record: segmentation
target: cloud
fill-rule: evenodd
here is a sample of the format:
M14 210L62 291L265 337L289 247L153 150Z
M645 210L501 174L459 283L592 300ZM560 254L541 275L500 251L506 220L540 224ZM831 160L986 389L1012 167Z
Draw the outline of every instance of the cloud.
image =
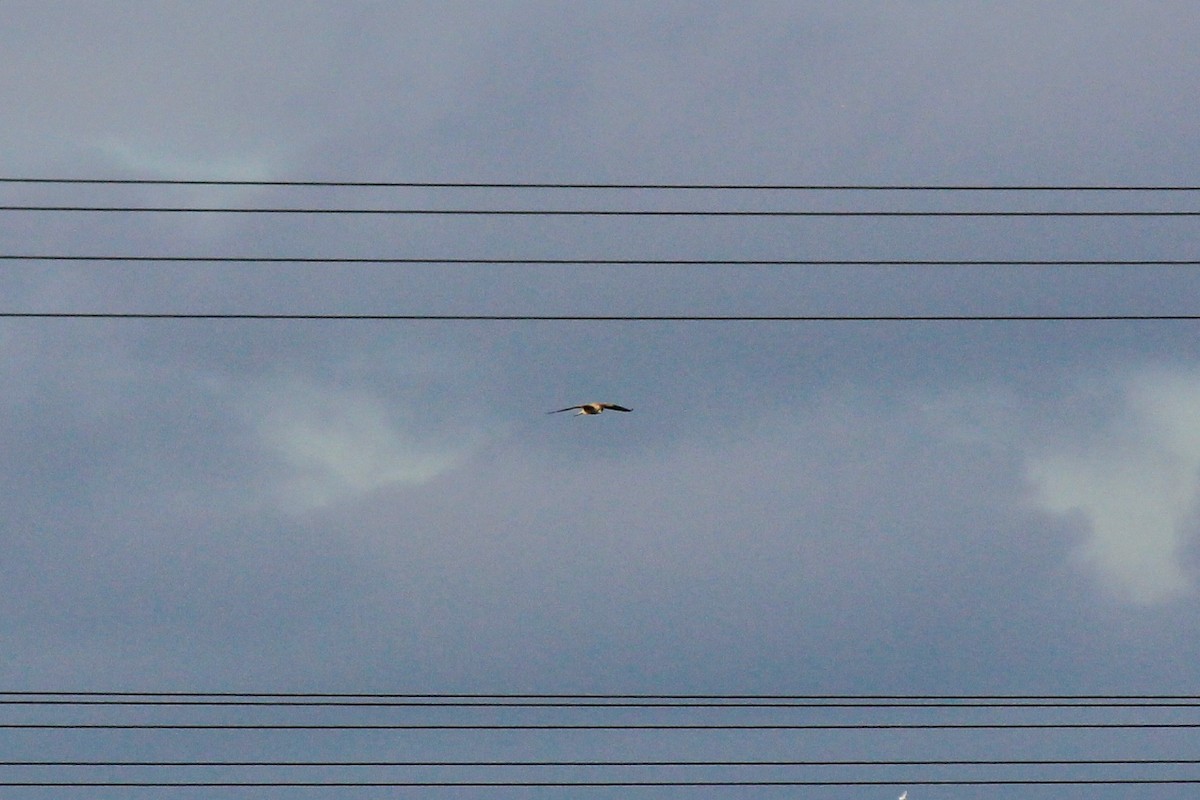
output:
M401 413L367 392L293 379L252 390L250 404L260 439L285 465L275 491L285 509L304 511L391 484L416 484L426 482L458 463L466 450L457 444L444 447L419 443L404 427Z
M1100 573L1113 591L1138 604L1157 604L1192 593L1195 584L1183 561L1184 548L1194 531L1200 461L1200 372L1144 371L1118 381L1118 404L1099 434L1080 438L1077 442L1059 442L1028 458L1028 474L1036 486L1036 502L1044 509L1058 514L1078 513L1086 519L1091 530L1081 554L1085 562Z
M264 180L272 176L270 159L248 154L231 154L208 157L174 151L170 148L136 144L128 140L112 137L99 144L98 149L107 158L121 167L139 175L161 176L165 178L195 180L212 179L214 175L229 179L252 180Z

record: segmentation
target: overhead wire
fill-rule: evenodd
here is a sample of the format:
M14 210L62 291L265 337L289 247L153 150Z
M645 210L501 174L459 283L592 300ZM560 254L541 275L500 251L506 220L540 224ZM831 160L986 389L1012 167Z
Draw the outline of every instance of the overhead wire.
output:
M197 186L254 187L403 188L444 189L568 189L591 190L820 191L989 192L1019 191L1036 192L1200 192L1200 185L1178 184L947 184L818 183L802 184L747 182L556 182L412 181L369 181L305 180L115 178L48 177L0 176L0 183L17 184Z
M323 215L458 216L590 217L761 218L1117 218L1188 218L1200 216L1197 210L843 210L745 209L640 209L483 208L371 207L275 207L82 205L18 205L0 205L0 212L111 213L208 214Z
M1014 778L904 779L718 780L527 780L480 781L476 780L408 781L388 780L328 781L114 781L0 781L0 787L17 788L347 788L579 788L585 787L634 788L669 787L685 788L718 787L851 787L874 786L1040 786L1071 785L1078 786L1191 785L1200 784L1200 777L1174 778Z
M1200 215L1200 211L1178 210L884 210L613 209L345 208L144 206L8 205L0 208L9 211L313 214L654 216L840 217L1186 217ZM865 266L1071 266L1188 266L1200 263L1194 259L1068 260L969 259L678 259L339 257L91 256L8 254L0 260L40 261L267 263L550 265L556 264L781 266L820 265ZM658 183L621 183L276 181L52 178L0 178L7 183L192 185L312 187L381 187L547 189L622 189L884 191L1072 191L1113 192L1191 191L1200 187L1185 185L958 185ZM673 322L716 321L800 322L805 321L899 321L1170 320L1191 319L1190 315L1101 314L1097 315L624 315L429 314L273 314L50 312L2 315L6 318L214 319L293 319L491 321L650 321Z
M572 708L672 708L676 709L833 708L889 709L898 708L980 708L996 709L1053 708L1200 708L1200 695L710 695L548 694L534 695L506 694L268 693L26 692L0 692L0 706L133 706L328 707Z
M141 255L0 254L0 261L172 263L283 263L317 264L427 264L470 265L512 265L525 266L550 265L685 266L1055 266L1200 266L1200 259L822 259L743 259L623 258L447 257L261 256Z
M1180 322L1200 320L1200 314L915 314L746 315L592 314L413 314L391 313L316 313L196 312L10 312L0 312L0 319L96 319L119 320L332 321L361 322L377 321L440 322L556 322L623 323L661 322L680 323L721 323L896 322L910 323L951 322Z
M923 723L901 722L823 723L428 723L96 723L24 723L2 722L0 730L164 730L187 731L644 731L776 731L957 730L1187 730L1200 729L1200 722L937 722Z
M582 708L977 708L1184 709L1200 706L1200 695L907 695L397 695L385 694L238 693L0 692L0 706L244 706ZM1075 730L1197 729L1200 722L1169 720L665 723L565 723L109 722L0 722L3 730L352 731L668 731ZM655 217L877 217L881 218L1028 217L1196 217L1200 211L1156 209L1027 210L601 209L527 208L220 207L107 205L0 205L0 212L206 213L324 215ZM209 780L0 781L2 787L225 787L234 788L374 787L383 788L460 787L724 787L1097 785L1200 785L1200 777L1167 775L1137 777L970 777L909 779L579 780ZM874 322L1197 321L1200 314L696 315L212 313L73 312L0 312L4 319L440 321L697 322ZM997 259L675 259L334 257L10 254L0 256L3 261L357 264L851 266L1195 266L1200 260L1180 259L1001 260ZM114 767L660 767L1151 766L1196 766L1200 758L1024 759L621 761L85 761L0 761L5 768ZM0 183L54 184L471 189L547 189L930 192L1193 192L1200 186L1002 186L864 185L255 181L33 178L0 178Z
M110 767L117 768L444 768L713 768L758 767L886 767L909 766L1125 766L1200 766L1200 758L1113 758L1061 759L869 759L707 760L328 760L160 760L156 761L122 760L0 760L0 767L25 768L67 767L78 768Z

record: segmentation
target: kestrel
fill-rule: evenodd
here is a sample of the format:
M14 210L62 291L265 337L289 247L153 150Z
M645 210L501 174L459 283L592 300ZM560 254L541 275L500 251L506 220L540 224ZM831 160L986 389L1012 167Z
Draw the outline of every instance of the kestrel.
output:
M611 410L623 412L629 412L633 410L613 403L604 403L594 402L569 407L552 411L546 413L551 414L574 410L578 410L576 415L596 415L601 413L605 410Z

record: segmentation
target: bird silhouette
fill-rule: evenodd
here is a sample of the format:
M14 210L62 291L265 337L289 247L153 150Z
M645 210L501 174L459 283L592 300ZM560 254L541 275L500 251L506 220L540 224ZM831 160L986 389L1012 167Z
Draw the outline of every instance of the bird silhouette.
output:
M605 410L611 410L623 412L631 412L631 409L612 403L605 403L593 402L564 408L553 411L547 412L549 414L561 413L567 411L576 410L578 415L596 415L601 413Z

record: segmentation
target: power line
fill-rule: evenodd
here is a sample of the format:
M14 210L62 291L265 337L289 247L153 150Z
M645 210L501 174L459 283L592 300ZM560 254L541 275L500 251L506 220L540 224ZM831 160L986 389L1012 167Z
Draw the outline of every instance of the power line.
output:
M240 697L229 698L200 696L187 698L147 696L143 697L65 698L57 696L12 698L0 693L0 706L25 706L254 707L377 708L599 708L710 709L773 709L852 708L867 709L920 708L1056 709L1069 708L1195 708L1200 706L1200 698L1142 699L1023 698L1003 699L946 698L932 699L918 697L885 699L822 697L802 698L721 698L709 699L552 697L523 699L500 696L492 698L424 697L396 698L367 696L262 698Z
M1200 265L1200 259L954 259L697 259L629 258L470 258L448 257L331 257L309 256L147 256L0 254L0 261L104 262L159 263L291 263L314 264L439 264L462 265L540 265L697 266L1191 266Z
M529 760L414 760L392 761L278 761L267 760L177 761L83 760L42 761L28 760L0 761L0 767L27 768L67 767L74 768L108 767L129 768L402 768L666 768L797 767L881 767L914 766L1183 766L1200 765L1200 759L1164 758L1143 758L1139 759L919 759L767 760L579 760L553 761Z
M86 707L103 706L174 707L278 707L345 708L547 708L628 709L633 708L656 709L852 709L932 708L939 709L977 709L1150 708L1196 708L1199 704L1192 702L1108 702L1102 703L1036 702L1015 703L995 702L849 702L824 701L804 702L660 702L653 701L565 702L476 701L298 700L0 700L0 706L53 706Z
M70 205L0 205L0 212L121 213L163 213L174 214L197 213L290 215L377 215L412 216L648 217L700 218L705 217L764 218L1068 218L1193 217L1200 216L1200 210L1095 210L1075 211L1053 210L1032 211L1024 210L787 210L581 209L477 209L325 207L205 207L183 206L92 206Z
M392 780L370 781L165 781L2 781L0 787L45 788L89 787L94 788L433 788L561 788L600 787L626 788L675 787L810 787L889 786L1015 786L1087 785L1111 786L1126 785L1185 785L1200 784L1200 778L1181 777L1177 778L1017 778L948 779L808 780L612 780L480 781L476 780L440 781L400 781Z
M18 692L0 692L0 706L145 706L316 707L581 708L671 708L675 709L834 708L887 709L894 708L996 708L1001 709L1088 708L1194 708L1200 705L1200 695L754 695L555 694L373 693L101 692Z
M174 186L396 188L475 189L545 189L763 191L818 191L989 192L1018 191L1041 192L1179 192L1200 191L1200 185L1169 185L1070 184L1058 185L1036 184L961 184L957 185L917 184L783 184L761 183L661 183L545 182L410 181L263 180L61 178L0 177L0 183L22 184L93 185L151 185Z
M1184 694L945 694L937 695L919 694L659 694L465 693L372 693L350 692L195 692L173 691L158 692L116 691L27 691L0 691L0 696L119 697L148 697L309 698L420 698L443 699L654 699L695 700L811 700L852 699L868 701L879 700L999 700L1012 701L1035 700L1097 701L1124 700L1175 700L1200 702L1200 695Z
M800 758L499 760L450 758L400 759L205 759L190 760L34 759L0 761L0 769L55 769L48 780L0 780L0 786L15 788L508 788L803 787L838 786L1197 785L1200 778L1168 769L1200 766L1200 758L1177 757L1039 758ZM849 707L873 710L896 708L1042 708L1187 707L1200 706L1200 695L1176 694L1047 695L945 694L558 694L239 692L17 692L0 692L0 704L19 705L335 705L408 705L564 707L630 706L675 707L679 709ZM538 723L301 723L0 723L0 730L119 731L166 731L231 734L275 731L512 732L639 732L874 731L1151 730L1195 730L1200 722L891 722L542 724ZM225 773L210 781L196 774L138 772L125 779L67 779L66 769L96 769L280 769L270 779L240 780L237 773ZM448 772L443 776L366 773L305 779L303 769L421 769L615 770L556 777L555 773L527 773L504 779L505 772L476 773ZM875 778L870 771L847 779L810 769L959 768L958 774L942 772ZM1059 768L1068 771L1043 773L1043 777L1010 777L981 769ZM1102 768L1157 769L1140 777L1104 777ZM634 772L665 769L739 770L714 774ZM807 770L788 774L763 770Z
M1077 315L1064 314L950 315L603 315L561 314L554 315L500 314L275 313L99 312L0 312L0 319L97 319L120 320L234 320L257 321L400 321L443 322L738 322L773 323L834 322L1102 322L1111 321L1168 322L1200 320L1200 314L1111 314Z
M979 722L943 723L623 723L603 724L581 723L0 723L0 730L165 730L188 731L526 731L759 731L974 730L1121 730L1139 729L1187 730L1200 728L1200 722L1035 722L1017 723Z

